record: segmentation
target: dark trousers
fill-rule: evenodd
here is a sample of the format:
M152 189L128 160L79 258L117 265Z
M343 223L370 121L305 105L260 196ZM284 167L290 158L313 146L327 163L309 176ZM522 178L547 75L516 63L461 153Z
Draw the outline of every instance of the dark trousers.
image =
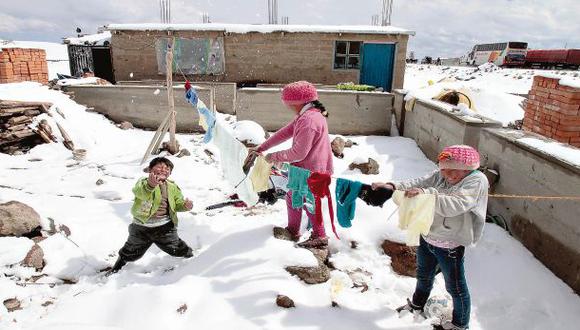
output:
M129 225L129 236L126 242L119 252L119 259L124 262L135 261L141 258L149 248L153 244L157 245L161 250L172 256L179 257L190 257L193 255L192 250L185 242L178 237L175 225L171 222L161 226L151 228L138 225L133 223Z
M413 304L422 307L426 304L433 286L434 280L439 268L444 278L447 292L451 295L453 302L453 324L460 327L467 327L469 322L470 314L470 296L465 277L464 268L464 257L465 247L462 246L452 249L439 248L428 243L421 237L419 248L417 250L417 283L413 299Z

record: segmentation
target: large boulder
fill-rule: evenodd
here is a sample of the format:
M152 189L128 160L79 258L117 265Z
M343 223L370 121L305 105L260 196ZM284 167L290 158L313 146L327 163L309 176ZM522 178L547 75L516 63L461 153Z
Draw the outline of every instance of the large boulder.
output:
M406 276L415 277L416 275L416 247L410 247L400 243L391 241L386 239L381 246L385 254L391 258L391 267L397 274Z
M36 230L41 226L39 214L31 207L18 201L11 201L6 203L0 204L0 236L18 236L16 237L24 236Z

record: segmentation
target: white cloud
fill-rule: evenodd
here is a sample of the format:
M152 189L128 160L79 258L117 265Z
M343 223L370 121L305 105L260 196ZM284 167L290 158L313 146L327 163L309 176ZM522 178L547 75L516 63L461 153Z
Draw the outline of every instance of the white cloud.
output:
M580 20L576 19L580 11L580 0L394 0L393 25L415 30L418 34L409 42L409 50L414 50L417 56L458 56L464 54L476 43L514 40L527 41L531 48L568 47L580 48ZM61 0L57 1L28 0L25 5L16 1L0 1L0 34L0 38L10 38L60 41L61 37L73 35L77 26L88 32L94 32L98 26L113 23L159 22L159 0ZM279 0L279 16L288 16L291 24L370 24L371 16L380 13L381 0ZM191 23L202 22L202 13L207 12L213 22L242 23L267 23L267 0L172 0L172 18L175 23Z

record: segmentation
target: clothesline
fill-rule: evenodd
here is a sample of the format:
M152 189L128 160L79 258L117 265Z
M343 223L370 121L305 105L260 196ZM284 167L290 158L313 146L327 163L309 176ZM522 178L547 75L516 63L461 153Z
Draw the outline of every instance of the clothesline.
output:
M580 201L580 196L553 196L531 195L504 194L488 194L488 198L502 198L509 199L507 198L516 199L526 199L539 200L543 199L550 200L576 200ZM440 193L439 195L453 196L470 197L477 197L477 195L448 194L444 193ZM338 177L331 175L330 177L335 180L341 179L346 180L350 180L350 179ZM284 164L289 164L288 162ZM296 165L291 165L294 166Z

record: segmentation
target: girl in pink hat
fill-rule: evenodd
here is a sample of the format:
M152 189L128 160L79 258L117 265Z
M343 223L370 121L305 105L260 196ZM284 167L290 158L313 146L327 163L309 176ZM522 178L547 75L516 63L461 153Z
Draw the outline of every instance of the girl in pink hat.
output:
M423 309L429 297L437 272L441 271L445 281L446 289L453 299L453 311L452 320L442 320L440 324L434 325L434 329L466 329L469 323L470 313L470 296L464 272L464 257L465 247L476 243L482 235L486 215L489 185L486 176L477 170L480 164L480 154L472 147L463 145L445 147L438 157L439 170L421 178L397 183L374 183L373 188L384 187L394 190L405 190L405 197L413 197L424 193L436 195L434 220L428 235L421 237L420 244L417 250L417 283L412 299L407 299L407 304L397 309L398 313L405 311L423 315Z
M266 161L273 163L279 163L286 162L306 170L328 174L333 174L333 162L326 118L328 113L324 106L318 101L318 94L314 85L306 81L298 81L285 86L282 91L281 100L296 116L289 124L279 130L255 150L262 153L273 147L278 145L292 137L292 145L289 149L266 154ZM288 191L286 198L288 217L288 225L286 229L295 241L298 241L302 214L302 208L294 209L292 205L292 191ZM328 241L325 231L324 225L316 222L312 213L305 209L307 215L313 225L313 231L309 240L303 242L302 246L322 247L326 246Z

